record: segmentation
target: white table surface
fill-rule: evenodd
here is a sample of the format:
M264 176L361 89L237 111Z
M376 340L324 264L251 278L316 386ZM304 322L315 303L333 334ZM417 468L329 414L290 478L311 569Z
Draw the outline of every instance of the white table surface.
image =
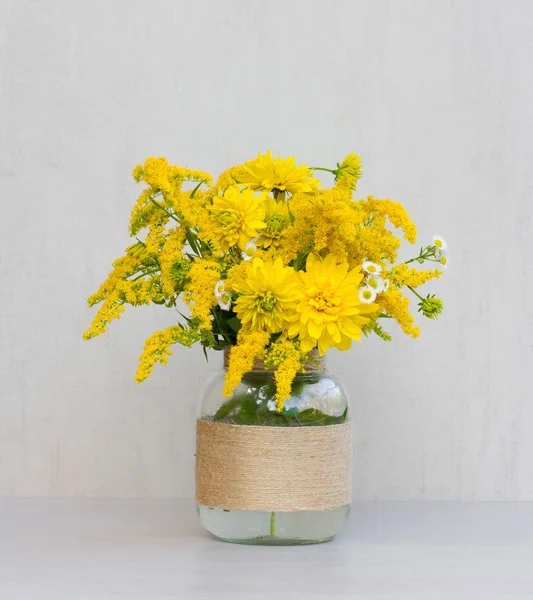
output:
M533 503L355 503L348 528L334 541L323 545L296 547L256 547L233 545L215 541L200 529L192 500L66 500L0 499L0 600L213 599L359 599L452 600L533 599Z

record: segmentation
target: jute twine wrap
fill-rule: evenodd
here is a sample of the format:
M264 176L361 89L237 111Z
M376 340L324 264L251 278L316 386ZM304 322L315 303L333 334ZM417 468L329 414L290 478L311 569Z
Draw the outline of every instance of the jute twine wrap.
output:
M285 511L312 510L325 510L349 504L351 497L351 423L327 426L277 427L235 425L204 420L197 420L196 476L196 501L200 504L238 510Z

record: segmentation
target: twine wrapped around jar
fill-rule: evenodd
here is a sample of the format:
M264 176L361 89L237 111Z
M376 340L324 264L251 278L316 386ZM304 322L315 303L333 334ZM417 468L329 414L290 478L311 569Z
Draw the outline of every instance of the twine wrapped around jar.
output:
M326 510L349 504L351 499L351 422L332 425L306 426L281 426L241 425L199 418L197 426L196 469L196 500L199 504L237 510L275 511ZM324 371L324 365L317 355L310 356L305 372ZM254 370L265 370L260 361L255 361Z

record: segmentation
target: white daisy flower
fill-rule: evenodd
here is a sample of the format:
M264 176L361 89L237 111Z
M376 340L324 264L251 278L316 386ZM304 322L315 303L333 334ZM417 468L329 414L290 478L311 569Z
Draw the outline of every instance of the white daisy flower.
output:
M246 261L250 261L252 259L257 247L254 241L250 241L245 245L245 249L241 253L242 258Z
M385 285L384 281L381 277L373 275L368 277L366 283L366 285L374 289L377 295L385 290Z
M446 242L442 236L435 234L433 237L433 245L437 247L437 249L441 250L446 250L447 246Z
M437 247L434 255L436 260L440 263L441 267L445 270L448 268L449 262L449 252L445 250L442 250Z
M368 286L362 286L359 291L359 298L362 303L369 304L375 300L376 296L376 291L372 287Z
M216 284L214 290L215 296L216 296L219 301L221 297L225 292L225 285L223 280L219 280Z
M231 296L229 292L223 292L219 298L218 296L218 302L219 306L222 310L229 311L231 307Z
M369 261L364 261L362 265L363 270L370 274L375 275L379 275L379 274L382 270L381 266L373 262Z

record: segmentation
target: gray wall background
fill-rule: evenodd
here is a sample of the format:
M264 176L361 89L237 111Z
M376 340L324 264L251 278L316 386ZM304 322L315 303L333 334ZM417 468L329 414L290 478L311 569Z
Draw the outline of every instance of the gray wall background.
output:
M366 170L358 192L402 201L418 224L421 244L437 232L448 238L453 264L444 279L430 288L444 298L447 308L440 322L424 321L421 339L414 341L398 333L393 345L372 339L346 353L331 354L329 363L351 389L357 440L354 477L356 497L382 499L533 500L533 336L532 295L533 2L490 0L223 1L47 1L0 0L0 495L31 496L190 496L193 492L194 424L197 400L206 376L220 366L216 357L206 366L200 351L176 348L174 359L140 387L132 379L146 336L169 323L173 316L157 308L130 309L105 337L82 343L81 334L93 318L84 301L107 274L112 260L128 246L127 219L138 190L129 172L148 155L166 155L170 161L216 172L269 149L310 164L331 165L353 148L362 155Z

